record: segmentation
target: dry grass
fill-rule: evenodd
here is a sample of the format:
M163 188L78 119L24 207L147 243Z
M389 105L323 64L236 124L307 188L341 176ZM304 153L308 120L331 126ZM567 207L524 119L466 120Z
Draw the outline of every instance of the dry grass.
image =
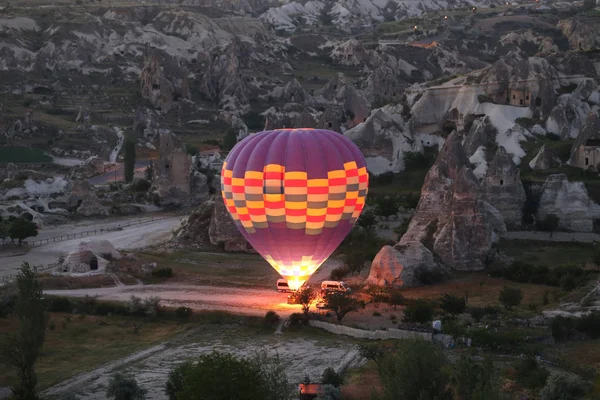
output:
M260 255L240 253L225 253L203 252L183 251L172 253L138 253L139 260L137 264L157 262L158 268L165 267L172 267L175 276L169 279L169 282L184 282L189 284L220 286L272 288L279 275Z
M412 298L423 298L434 299L438 298L445 293L461 296L468 294L468 306L483 306L493 304L498 304L498 297L500 292L504 286L515 287L520 288L523 292L523 300L521 304L518 308L525 309L531 304L541 305L544 293L549 292L549 307L557 303L558 297L563 294L560 289L543 285L532 284L513 282L498 278L490 277L484 272L476 272L472 273L456 273L454 279L444 283L416 288L405 289L401 292L405 297Z
M115 286L115 281L109 275L100 275L81 277L55 276L49 275L40 275L39 279L45 289L50 290L76 289L93 288Z
M369 361L368 363L359 368L348 371L345 378L345 383L341 388L342 398L346 400L366 400L371 399L371 394L380 388L380 384L377 369L375 364L373 361Z
M43 351L36 368L39 380L39 388L46 388L77 374L95 369L100 365L115 359L125 357L133 353L157 344L188 329L190 325L167 321L157 321L143 325L138 334L134 334L131 323L131 318L111 316L102 317L88 316L82 319L78 316L73 315L70 323L63 327L66 314L58 313L51 313L50 321L54 323L56 329L47 331ZM15 317L2 320L0 324L0 337L15 330L18 323ZM8 386L16 374L0 363L0 386Z

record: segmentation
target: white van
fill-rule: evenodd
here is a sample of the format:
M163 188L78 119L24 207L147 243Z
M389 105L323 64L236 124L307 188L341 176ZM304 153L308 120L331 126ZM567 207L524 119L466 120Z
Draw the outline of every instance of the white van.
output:
M323 281L321 284L321 290L324 291L350 291L349 287L345 282L341 281Z
M276 285L277 291L282 292L291 292L291 290L286 280L284 279L278 279Z

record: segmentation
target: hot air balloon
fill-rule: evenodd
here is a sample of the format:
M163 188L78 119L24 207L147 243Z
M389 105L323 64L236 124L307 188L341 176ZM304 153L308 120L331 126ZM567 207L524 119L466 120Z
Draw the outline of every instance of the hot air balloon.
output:
M286 280L293 291L299 289L340 244L350 231L364 207L368 186L368 174L364 157L356 145L342 134L323 129L281 129L260 132L247 137L236 145L228 155L223 165L221 175L221 190L225 205L241 233L261 256Z

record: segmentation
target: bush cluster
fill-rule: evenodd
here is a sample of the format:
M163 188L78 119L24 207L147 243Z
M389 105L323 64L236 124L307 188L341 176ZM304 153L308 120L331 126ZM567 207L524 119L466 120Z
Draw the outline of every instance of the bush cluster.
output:
M558 267L551 269L545 266L537 266L521 262L516 262L506 268L493 271L490 274L495 277L500 277L512 281L526 283L543 284L551 286L560 287L566 290L572 290L585 284L590 278L589 274L594 271L587 271L579 266L567 265Z
M162 278L169 278L173 276L173 271L171 267L163 267L156 269L152 270L151 274L153 277Z

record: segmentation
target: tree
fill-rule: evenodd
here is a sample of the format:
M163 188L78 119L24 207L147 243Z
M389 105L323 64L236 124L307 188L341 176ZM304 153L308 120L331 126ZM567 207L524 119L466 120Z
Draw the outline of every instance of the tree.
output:
M389 216L396 215L398 211L398 199L394 196L381 196L376 199L376 210L378 214L382 216L388 221Z
M4 220L0 217L0 240L1 238L3 243L5 239L9 237L9 226L8 222Z
M356 311L360 308L361 304L357 298L352 294L348 292L335 291L327 293L325 297L326 308L332 310L336 315L338 321L341 321L347 313Z
M451 314L455 315L464 313L466 306L466 301L464 297L460 297L448 294L443 294L439 299L440 308L445 312Z
M116 373L111 377L106 394L106 398L112 398L115 400L143 400L146 398L147 390L140 388L137 382L134 378L127 377L120 373Z
M516 306L520 304L523 298L523 294L520 288L513 288L505 286L501 291L499 295L499 300L503 305L506 309L510 309L514 306Z
M269 357L264 353L260 353L252 358L239 358L233 355L214 351L214 352L201 355L195 364L180 365L169 377L167 392L170 399L185 400L202 400L225 399L248 400L260 399L269 400L289 400L291 389L286 377L284 367L277 358ZM170 397L175 389L175 397Z
M224 150L231 150L237 143L237 134L234 129L229 129L226 134L224 138L223 143Z
M382 388L380 395L375 397L379 400L452 400L452 393L448 389L449 380L445 370L447 362L441 349L432 343L421 340L402 340L394 351L386 352L377 368Z
M124 151L124 176L125 182L129 183L133 181L135 165L136 155L136 143L135 139L133 135L128 133L125 137L123 145Z
M400 291L396 290L395 290L390 293L389 302L390 305L394 306L394 311L396 311L398 305L400 305L404 304L406 300L404 296L402 295Z
M435 309L434 305L430 302L422 299L418 299L408 304L404 311L404 316L403 318L405 322L418 323L425 323L430 322L433 318Z
M583 3L583 10L586 11L593 10L596 6L596 0L584 0Z
M32 222L22 218L14 218L10 223L8 230L9 237L13 240L18 239L18 245L21 246L23 240L29 237L34 237L38 235L38 228L36 224Z
M7 335L0 346L0 357L6 364L15 368L17 375L16 382L11 388L15 398L22 400L34 400L39 399L36 392L37 378L35 371L35 366L45 339L45 334L48 318L46 311L46 303L44 298L40 281L36 279L35 273L30 267L28 263L23 263L16 280L17 290L17 295L15 311L19 319L19 326L16 333Z
M333 368L329 367L324 370L322 375L321 382L323 384L328 384L338 388L343 384L343 377L339 374L333 369Z
M597 249L594 255L593 261L596 265L597 269L600 270L600 248L598 251ZM1 231L1 226L0 228L0 233Z
M592 385L588 382L575 375L562 372L552 372L544 388L540 392L540 396L542 400L579 400L583 399L590 389Z
M169 400L177 400L177 393L183 390L184 380L186 376L191 370L193 367L193 362L187 361L179 365L169 372L168 379L165 386L165 394L168 396Z
M494 378L494 365L490 358L486 358L482 363L478 362L467 356L463 356L453 367L451 380L454 391L457 398L467 400L490 400L499 399L498 388Z
M359 352L360 356L368 360L373 360L378 366L385 353L383 347L379 343L375 342L368 342L370 343L359 344Z
M367 211L362 212L357 221L357 225L367 230L368 231L372 231L375 227L377 222L375 214L370 210L365 210Z
M312 304L316 298L315 290L309 287L305 287L305 288L300 290L298 294L297 300L302 306L303 311L305 315L307 315Z
M340 400L341 398L341 393L339 388L329 384L326 384L321 386L321 388L322 392L318 394L318 395L315 400Z

